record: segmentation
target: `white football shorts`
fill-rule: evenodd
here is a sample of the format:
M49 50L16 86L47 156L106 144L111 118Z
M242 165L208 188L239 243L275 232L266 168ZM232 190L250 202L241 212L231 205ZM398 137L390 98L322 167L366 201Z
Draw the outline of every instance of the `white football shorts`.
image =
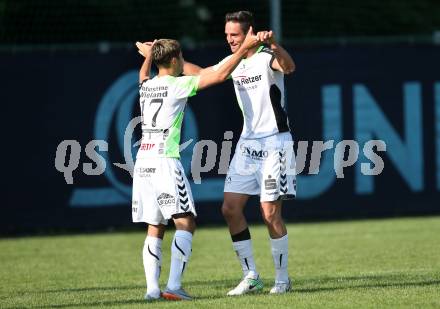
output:
M154 225L163 224L167 224L169 220L173 215L190 212L196 216L195 208L190 186L185 174L182 166L179 160L175 158L153 158L137 159L135 164L133 178L132 207L132 218L133 222L143 222Z
M260 202L293 199L296 195L296 183L295 160L293 152L293 143L291 134L286 132L259 139L241 139L239 140L225 180L224 192L230 192L251 195L260 195Z

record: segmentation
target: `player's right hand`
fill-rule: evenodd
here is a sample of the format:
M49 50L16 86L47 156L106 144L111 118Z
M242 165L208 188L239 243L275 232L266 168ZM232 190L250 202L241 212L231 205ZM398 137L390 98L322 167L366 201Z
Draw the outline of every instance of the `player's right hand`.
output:
M136 46L138 49L138 51L141 55L145 57L150 54L151 54L152 50L152 48L154 44L157 40L152 41L154 42L146 42L142 43L140 42L136 42Z

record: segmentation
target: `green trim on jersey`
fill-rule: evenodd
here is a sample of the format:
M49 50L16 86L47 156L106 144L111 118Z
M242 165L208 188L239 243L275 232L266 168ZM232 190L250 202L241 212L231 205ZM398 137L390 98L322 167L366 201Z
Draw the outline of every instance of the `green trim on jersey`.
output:
M169 82L172 84L177 83L178 85L177 86L182 89L189 92L187 96L187 97L191 97L197 94L199 81L200 80L200 76L190 76L178 77L170 76L169 74Z
M165 157L180 158L180 149L181 129L183 121L184 115L183 111L177 114L177 116L174 120L171 126L168 130L168 135L165 140ZM176 87L182 89L185 93L185 97L189 97L193 96L197 93L200 76L175 77L173 76L168 76L168 81Z
M188 90L191 90L190 94L187 96L190 97L196 95L198 89L199 79L200 81L200 76L192 76L192 78L188 78L185 82L180 85Z
M264 45L262 45L257 49L256 53L262 52L261 51L264 47Z
M180 152L179 150L180 146L181 128L183 120L184 114L184 112L180 112L177 116L173 122L172 126L169 129L169 134L165 141L165 157L180 158Z

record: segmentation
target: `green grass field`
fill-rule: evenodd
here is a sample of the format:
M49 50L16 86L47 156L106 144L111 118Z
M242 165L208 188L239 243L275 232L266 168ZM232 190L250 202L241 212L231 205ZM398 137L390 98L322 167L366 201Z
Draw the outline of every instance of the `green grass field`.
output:
M257 266L265 282L264 294L231 298L225 296L226 292L240 280L241 270L232 248L226 228L200 228L196 233L193 245L193 254L184 278L184 287L198 299L188 302L178 302L157 301L151 304L143 301L144 289L144 277L141 258L141 251L145 237L144 233L108 233L88 235L0 239L0 308L82 308L86 307L125 308L299 308L307 307L340 308L368 307L373 308L405 307L440 308L440 217L398 219L306 224L290 224L288 228L290 241L289 273L294 280L294 292L279 296L268 295L274 274L267 233L264 226L251 226ZM164 243L164 261L161 282L163 287L167 279L170 253L169 249L173 231L169 230Z

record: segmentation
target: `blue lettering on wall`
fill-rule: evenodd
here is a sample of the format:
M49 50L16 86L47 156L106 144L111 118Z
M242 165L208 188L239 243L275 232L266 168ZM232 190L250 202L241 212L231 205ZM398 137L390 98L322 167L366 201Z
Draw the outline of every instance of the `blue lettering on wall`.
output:
M321 92L322 100L323 130L323 141L334 140L334 146L342 139L342 118L341 87L338 85L324 85ZM303 176L298 175L298 193L297 197L300 199L309 199L318 196L326 191L333 185L335 178L333 158L334 149L324 151L322 155L319 174Z
M391 161L412 191L421 191L423 188L423 170L422 121L421 87L419 82L408 82L403 85L404 91L404 140L401 139L396 131L387 119L380 107L365 86L361 84L357 84L353 86L354 119L355 137L359 144L363 146L366 141L373 139L382 139L387 145L387 154ZM374 191L373 177L362 175L360 171L360 163L364 162L368 162L361 151L357 166L357 172L355 178L355 189L358 194L368 194Z

